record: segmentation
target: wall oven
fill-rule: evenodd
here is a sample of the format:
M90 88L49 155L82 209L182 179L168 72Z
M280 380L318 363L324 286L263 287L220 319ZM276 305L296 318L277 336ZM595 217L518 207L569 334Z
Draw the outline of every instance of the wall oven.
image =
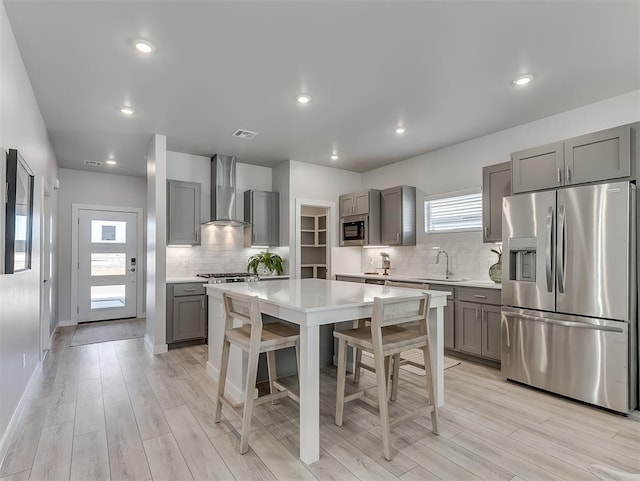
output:
M340 223L340 246L361 246L368 245L369 241L369 216L365 215L360 216L350 216L341 218Z

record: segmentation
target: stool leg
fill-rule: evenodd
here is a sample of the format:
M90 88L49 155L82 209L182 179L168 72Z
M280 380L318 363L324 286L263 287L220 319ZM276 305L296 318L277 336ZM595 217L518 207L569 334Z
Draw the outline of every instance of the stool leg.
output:
M354 365L353 382L357 384L360 380L361 366L362 354L362 350L357 348L354 348Z
M427 393L429 397L430 401L433 406L433 409L431 413L432 426L432 430L435 435L439 434L438 421L438 413L437 400L435 399L432 370L428 346L422 347L424 360L426 378L427 386Z
M344 399L346 374L346 341L343 339L339 339L338 361L337 374L336 406L335 423L338 426L342 426L343 422Z
M276 391L274 384L277 378L277 372L275 351L270 351L266 353L267 359L267 364L269 380L269 384L270 394L274 394ZM271 404L276 404L278 400L273 400Z
M393 360L392 373L393 371L391 382L391 395L390 397L391 401L396 401L397 397L399 381L400 354L396 354L393 356Z
M387 379L388 379L385 368L385 364L388 364L389 356L383 358L374 354L376 370L377 387L379 408L381 423L381 427L383 442L384 455L387 460L392 460L391 451L390 430L389 421L388 402Z
M256 382L259 351L258 353L259 344L256 343L250 347L248 363L247 380L245 391L245 397L242 424L240 449L240 453L243 454L248 451L248 445L254 402L254 394Z
M228 365L230 350L230 342L225 338L222 352L220 369L218 379L217 394L214 405L215 409L215 414L214 419L215 423L220 422L221 418L222 403L221 399L224 395Z

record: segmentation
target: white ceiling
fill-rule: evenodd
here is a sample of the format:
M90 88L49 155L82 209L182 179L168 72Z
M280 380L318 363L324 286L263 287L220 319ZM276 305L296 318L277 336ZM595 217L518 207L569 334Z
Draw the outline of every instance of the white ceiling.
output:
M111 152L119 161L118 166L88 169L144 176L146 147L153 132L166 135L169 150L208 156L215 153L236 155L241 162L270 166L287 159L330 165L360 172L640 88L640 2L635 1L293 1L39 1L3 0L61 167L85 169L84 159L104 161ZM139 36L154 42L157 51L146 59L130 45ZM519 90L510 81L522 73L534 74L535 82ZM238 128L259 132L251 142L230 136ZM138 111L133 118L125 118L117 109L128 102ZM295 103L295 95L303 90L313 97L306 107ZM393 133L398 122L408 127L404 136ZM334 162L328 159L335 148L341 159Z

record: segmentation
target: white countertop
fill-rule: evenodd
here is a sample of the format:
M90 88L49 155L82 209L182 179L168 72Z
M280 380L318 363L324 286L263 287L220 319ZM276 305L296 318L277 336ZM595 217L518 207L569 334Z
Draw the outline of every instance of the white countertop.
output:
M352 283L319 279L291 279L287 280L273 280L269 282L251 282L207 285L208 294L221 297L222 291L230 291L248 295L258 296L262 301L294 310L306 312L323 311L368 305L373 305L373 297L383 297L413 296L417 293L412 289L382 286L373 284ZM442 291L428 291L432 297L432 305L446 305L446 298L449 293Z
M386 276L379 274L347 273L337 273L336 276L345 276L368 279L393 280L397 281L420 282L435 284L465 287L470 287L494 289L501 290L501 284L490 281L474 280L468 279L457 281L452 281L443 279L429 278L426 276L422 277L415 275L409 275L391 274Z
M206 279L199 277L194 276L192 277L172 277L166 278L166 283L168 284L185 283L190 283L195 282L203 284L204 284L208 281Z

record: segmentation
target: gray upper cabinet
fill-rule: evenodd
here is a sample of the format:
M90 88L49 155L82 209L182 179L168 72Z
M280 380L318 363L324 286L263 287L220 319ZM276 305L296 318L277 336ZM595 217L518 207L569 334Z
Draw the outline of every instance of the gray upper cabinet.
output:
M630 126L623 126L569 139L565 141L516 152L511 155L512 163L512 192L516 193L605 180L631 176L630 140L631 134Z
M341 195L339 198L339 203L340 217L344 217L354 215L362 215L370 213L370 190Z
M168 237L167 242L170 245L200 245L201 201L201 185L197 183L172 180L167 180L168 223L167 228Z
M511 162L506 162L489 166L483 168L483 242L498 242L502 240L502 198L511 195Z
M576 184L622 177L627 177L631 175L630 151L630 127L618 127L574 138L565 142L565 184Z
M399 186L381 191L381 243L384 245L416 245L416 188L409 186Z
M249 190L244 193L244 221L251 223L251 237L250 244L262 246L275 246L279 245L279 193L254 190Z
M560 142L516 152L511 154L512 164L512 191L515 193L531 191L562 186L562 174L564 163L564 144Z

